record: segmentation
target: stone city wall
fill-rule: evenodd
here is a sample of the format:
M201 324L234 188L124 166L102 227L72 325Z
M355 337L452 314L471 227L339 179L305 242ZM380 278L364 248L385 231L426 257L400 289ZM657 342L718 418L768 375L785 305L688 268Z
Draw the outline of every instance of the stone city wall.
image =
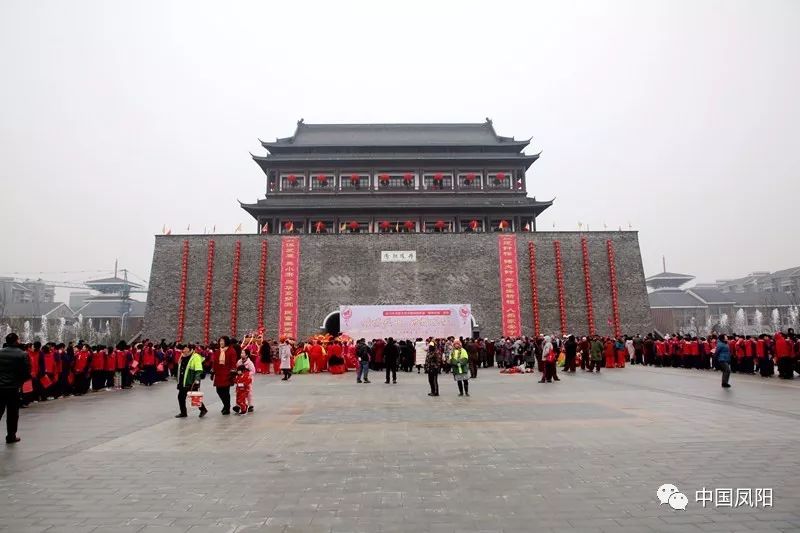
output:
M407 234L360 234L301 235L298 331L300 338L320 332L326 317L341 305L470 303L480 334L494 339L501 335L498 234ZM241 241L237 337L257 328L258 284L262 240L268 242L268 251L264 322L268 336L277 335L281 235L173 235L156 237L144 331L145 338L174 340L178 327L183 241L189 241L184 341L202 341L209 241L214 240L213 280L211 285L210 336L231 335L231 300L235 242ZM615 250L621 332L631 334L653 331L639 246L637 232L536 232L516 234L522 333L531 335L534 327L529 266L529 242L535 243L541 333L556 333L561 330L553 241L561 242L568 333L585 334L588 329L581 237L588 239L593 307L597 333L612 333L612 294L606 241L611 240ZM381 251L416 250L417 262L381 262Z

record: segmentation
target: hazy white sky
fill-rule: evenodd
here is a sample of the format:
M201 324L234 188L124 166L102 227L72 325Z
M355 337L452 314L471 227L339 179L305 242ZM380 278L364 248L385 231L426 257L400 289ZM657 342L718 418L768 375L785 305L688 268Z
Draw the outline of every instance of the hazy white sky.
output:
M44 272L44 279L82 279L92 276L65 272L111 269L115 258L141 277L149 275L154 235L166 224L175 233L216 225L218 232L231 232L240 221L252 232L256 225L235 201L254 201L263 195L265 178L247 152L264 153L257 140L291 135L300 116L309 122L479 122L490 116L499 134L534 139L530 151L544 151L527 175L529 190L540 199L557 198L540 220L540 229L576 230L578 221L596 229L632 226L639 231L646 274L660 272L663 253L669 270L691 273L704 281L800 265L800 250L795 242L800 194L800 1L771 1L463 2L357 2L3 1L0 6L0 181L2 194L0 274Z

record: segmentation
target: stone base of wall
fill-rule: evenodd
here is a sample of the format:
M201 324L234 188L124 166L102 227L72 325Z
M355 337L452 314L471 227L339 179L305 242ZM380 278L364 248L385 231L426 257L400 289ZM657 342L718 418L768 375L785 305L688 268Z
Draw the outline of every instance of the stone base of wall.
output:
M299 337L320 333L325 318L343 305L470 303L481 336L497 339L501 334L498 234L333 234L300 236ZM266 240L268 252L263 320L269 337L277 334L281 235L173 235L156 237L143 335L151 339L175 339L178 331L184 241L188 241L183 341L202 341L204 333L204 304L207 290L208 250L211 240L214 248L208 327L211 338L230 334L235 246L240 240L238 299L236 337L255 329L258 323L259 279L262 242ZM561 329L554 242L560 242L567 333L588 334L588 312L581 238L587 238L593 319L598 334L612 334L614 324L608 242L614 247L620 328L623 335L653 331L637 234L633 232L537 232L516 234L522 335L532 335L534 330L529 242L535 245L536 270L540 333L559 333ZM381 262L382 251L416 251L416 262Z

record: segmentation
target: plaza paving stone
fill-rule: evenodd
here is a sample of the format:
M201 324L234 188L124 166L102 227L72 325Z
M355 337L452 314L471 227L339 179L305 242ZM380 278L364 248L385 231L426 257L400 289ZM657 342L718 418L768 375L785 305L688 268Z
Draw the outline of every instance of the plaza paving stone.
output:
M209 381L203 383L211 413L205 418L176 419L174 383L37 404L21 412L21 444L0 448L0 531L16 532L356 532L570 531L611 532L800 531L800 383L733 375L731 390L722 390L715 372L630 367L593 374L562 375L561 383L538 384L534 375L500 375L496 369L484 369L470 384L471 398L459 398L451 377L441 376L441 398L429 398L425 375L400 373L398 385L386 385L376 372L371 384L355 384L355 374L296 376L286 383L273 376L255 377L255 415L224 417ZM695 492L704 488L773 488L772 508L704 508L695 501ZM658 503L655 490L663 483L675 483L690 499L685 512Z

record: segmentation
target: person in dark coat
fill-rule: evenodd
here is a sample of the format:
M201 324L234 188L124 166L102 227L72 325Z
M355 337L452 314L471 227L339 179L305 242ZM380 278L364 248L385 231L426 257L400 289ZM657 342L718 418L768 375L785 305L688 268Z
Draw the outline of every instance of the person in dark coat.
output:
M395 385L397 382L397 366L400 355L400 351L398 346L393 338L389 337L383 350L383 354L385 366L385 375L386 373L385 383L389 384L390 374L391 372L392 381Z
M4 347L0 351L0 420L6 413L6 424L7 428L6 443L11 444L21 441L17 436L19 413L20 387L30 378L31 370L29 358L18 344L18 337L14 332L6 336Z
M424 366L427 374L431 391L428 395L434 397L439 396L438 377L442 361L442 357L440 349L436 347L434 343L430 343Z
M469 365L470 377L472 379L477 378L478 369L479 365L479 359L478 346L474 340L472 338L466 342L465 348L467 352Z
M576 370L576 359L578 344L574 336L575 335L570 335L564 345L565 351L565 358L564 371L574 373Z

